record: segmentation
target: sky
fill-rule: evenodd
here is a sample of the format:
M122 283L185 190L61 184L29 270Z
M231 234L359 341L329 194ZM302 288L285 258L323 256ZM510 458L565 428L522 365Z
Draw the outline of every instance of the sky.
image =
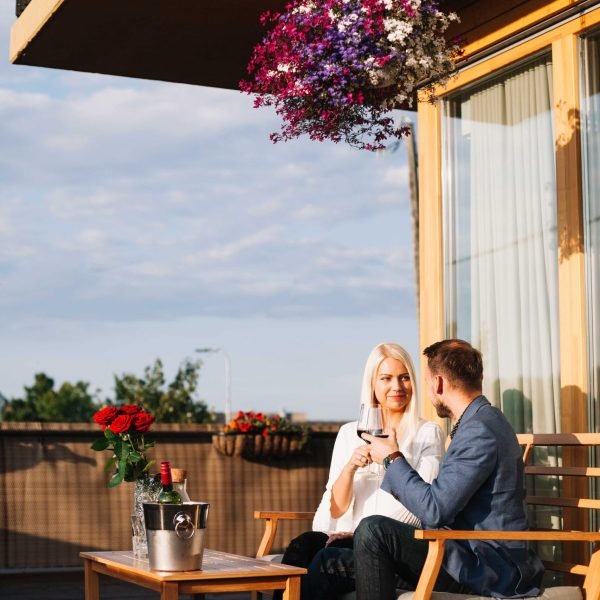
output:
M302 140L274 145L267 138L280 125L271 109L253 109L251 98L236 91L11 65L8 58L10 28L15 19L13 0L0 3L0 136L0 393L9 398L19 396L37 372L44 372L57 382L85 380L104 398L112 395L114 376L129 372L142 376L144 368L160 357L170 380L183 360L203 358L198 397L218 412L224 410L224 356L194 353L200 347L222 348L231 359L232 410L303 412L312 420L348 421L357 418L362 373L368 353L380 341L397 341L419 357L406 150L375 154L335 144Z

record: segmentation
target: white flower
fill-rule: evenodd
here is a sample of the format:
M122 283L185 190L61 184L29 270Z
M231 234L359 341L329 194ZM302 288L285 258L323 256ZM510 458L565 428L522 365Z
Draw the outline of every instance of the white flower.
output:
M412 23L392 18L384 19L384 30L388 33L387 38L390 42L401 42L413 31L413 27Z

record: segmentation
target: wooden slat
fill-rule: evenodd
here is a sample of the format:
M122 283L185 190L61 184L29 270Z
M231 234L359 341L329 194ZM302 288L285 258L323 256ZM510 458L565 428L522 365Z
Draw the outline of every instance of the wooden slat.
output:
M600 446L600 433L559 433L555 434L516 434L520 445L532 444L536 446Z
M600 500L589 499L587 498L568 498L541 496L530 496L526 498L529 505L540 505L551 506L568 507L581 508L600 509Z
M525 468L525 475L567 476L596 477L600 477L600 468L590 467L549 467L527 466Z
M583 565L577 564L543 560L542 562L547 570L569 573L577 575L586 575L588 572L588 567Z

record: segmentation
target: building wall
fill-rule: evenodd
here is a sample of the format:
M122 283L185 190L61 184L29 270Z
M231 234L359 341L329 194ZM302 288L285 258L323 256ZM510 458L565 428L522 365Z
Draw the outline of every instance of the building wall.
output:
M558 265L559 273L560 369L561 431L587 431L590 426L588 422L588 389L584 254L581 150L578 117L580 111L578 38L581 34L600 25L600 9L595 3L567 0L490 3L449 0L446 5L457 10L463 21L451 32L466 37L466 61L461 66L459 75L444 89L438 91L442 99L543 50L551 51L553 67L553 93L556 160L556 197L559 239ZM420 258L420 342L422 347L446 336L447 329L444 317L443 197L441 113L440 104L433 105L423 102L418 107ZM423 410L426 417L436 419L431 406L426 403ZM420 373L425 372L424 361Z

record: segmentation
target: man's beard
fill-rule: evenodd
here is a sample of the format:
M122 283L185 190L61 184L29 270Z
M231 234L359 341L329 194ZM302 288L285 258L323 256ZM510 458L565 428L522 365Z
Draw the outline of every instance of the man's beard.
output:
M443 418L451 418L452 414L450 410L443 402L439 401L438 402L435 406L434 405L438 417Z

